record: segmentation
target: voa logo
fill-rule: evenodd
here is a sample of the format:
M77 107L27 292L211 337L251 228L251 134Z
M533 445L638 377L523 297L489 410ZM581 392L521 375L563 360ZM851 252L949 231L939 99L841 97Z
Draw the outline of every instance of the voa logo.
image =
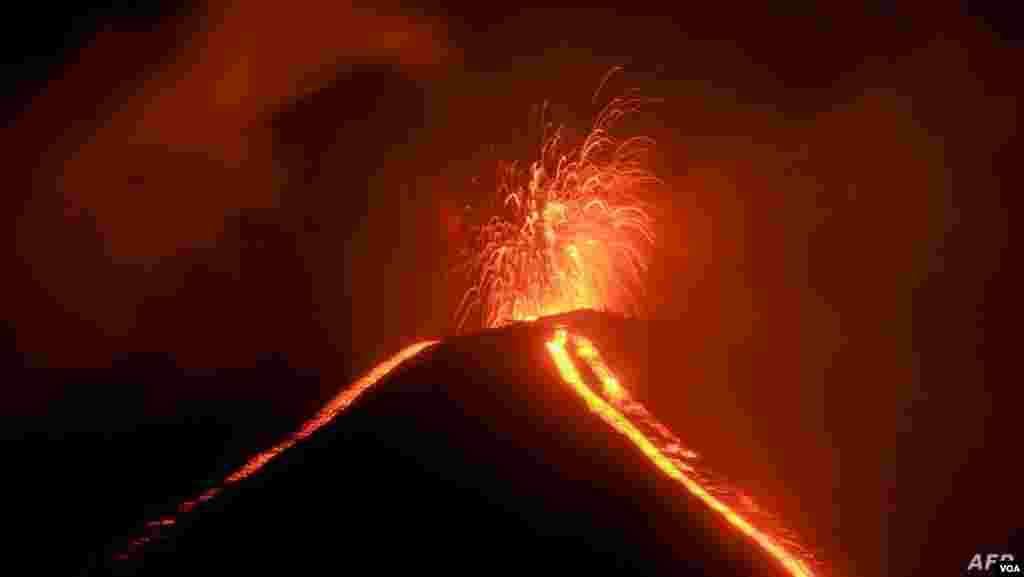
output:
M997 567L1000 574L1022 574L1021 569L1019 565L1012 554L1006 553L1001 554L991 553L985 555L978 553L973 556L968 566L968 571L989 571L993 566Z

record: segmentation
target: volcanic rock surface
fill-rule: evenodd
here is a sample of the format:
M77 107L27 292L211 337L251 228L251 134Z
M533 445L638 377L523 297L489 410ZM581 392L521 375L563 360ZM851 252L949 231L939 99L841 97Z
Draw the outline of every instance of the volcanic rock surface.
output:
M538 572L544 574L715 575L783 575L780 565L655 467L626 438L604 423L560 377L543 344L562 323L619 356L608 361L616 369L628 355L630 339L640 322L591 313L574 314L447 339L405 362L370 388L337 418L248 478L182 516L139 554L126 561L112 560L117 543L94 559L86 574L188 575L201 574L361 574Z

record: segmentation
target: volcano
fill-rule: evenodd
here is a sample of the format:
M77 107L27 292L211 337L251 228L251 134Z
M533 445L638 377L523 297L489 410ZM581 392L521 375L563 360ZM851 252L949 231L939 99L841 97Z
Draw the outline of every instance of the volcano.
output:
M344 392L289 440L256 456L248 465L167 516L147 523L142 535L118 541L94 558L85 575L155 575L317 572L324 570L363 573L538 571L570 574L614 570L639 575L813 575L811 565L728 504L726 496L705 485L695 453L676 445L674 438L637 405L631 409L617 376L628 376L629 335L644 329L643 322L600 313L582 311L411 346Z

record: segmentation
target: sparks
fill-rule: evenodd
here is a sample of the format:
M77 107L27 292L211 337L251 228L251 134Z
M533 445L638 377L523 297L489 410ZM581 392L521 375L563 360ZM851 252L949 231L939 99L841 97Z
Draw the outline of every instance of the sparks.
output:
M725 519L734 528L753 541L782 565L791 577L815 577L807 559L802 559L799 551L787 549L780 541L758 527L702 484L694 466L683 459L696 459L696 454L681 447L674 435L650 416L639 403L631 399L605 364L594 344L582 336L572 335L578 357L588 364L603 387L604 398L589 386L576 366L566 346L570 336L565 329L558 329L546 343L549 354L563 380L585 401L589 409L635 445L657 469L685 487L687 491ZM626 410L633 416L633 420L624 415Z
M485 328L584 308L631 314L641 312L642 278L648 268L655 236L651 212L641 198L661 181L647 168L647 156L654 143L649 139L639 137L621 140L611 135L613 125L651 99L630 96L613 98L598 115L587 137L577 147L567 146L564 128L560 127L545 139L537 160L525 171L514 163L499 168L498 195L502 200L498 215L492 216L477 229L463 266L472 280L472 287L466 292L456 312L457 326L461 331L475 310Z

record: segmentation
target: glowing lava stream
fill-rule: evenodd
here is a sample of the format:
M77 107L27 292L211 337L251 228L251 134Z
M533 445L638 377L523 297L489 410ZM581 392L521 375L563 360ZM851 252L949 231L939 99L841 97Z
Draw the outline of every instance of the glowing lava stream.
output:
M201 502L207 501L217 496L224 488L251 476L280 454L311 435L333 419L369 388L404 362L440 341L434 340L427 340L410 345L380 364L333 398L311 418L304 423L300 429L283 441L256 455L240 468L225 478L221 486L208 489L198 497L184 502L178 507L177 512L183 514L190 512ZM158 536L156 532L160 527L174 525L176 521L174 516L166 516L158 520L147 522L146 526L152 533L132 540L128 550L116 553L113 557L118 560L126 559L139 548Z
M755 542L781 564L789 574L795 577L813 577L814 573L796 556L712 494L693 478L683 472L694 470L684 463L667 455L646 435L623 414L588 386L574 364L566 348L569 336L565 328L557 329L553 337L546 342L546 347L561 376L585 401L590 409L611 426L630 440L659 469L686 488L689 492L726 519L728 523ZM625 392L603 362L593 344L581 336L573 335L579 357L586 361L602 384L606 396L617 404L623 404L627 397Z

